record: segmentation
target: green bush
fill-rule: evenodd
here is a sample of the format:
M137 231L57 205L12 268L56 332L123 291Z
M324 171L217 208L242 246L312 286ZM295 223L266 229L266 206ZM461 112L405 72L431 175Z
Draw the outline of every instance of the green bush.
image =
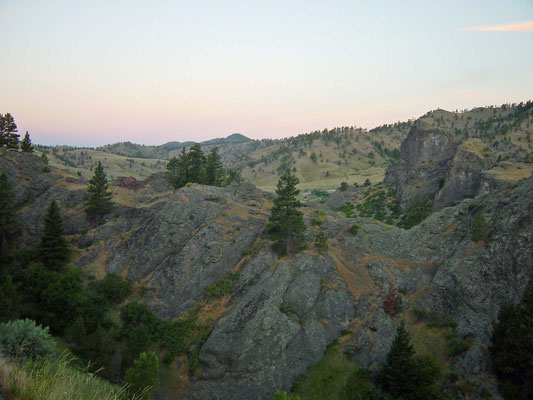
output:
M444 328L448 327L453 328L457 325L456 321L452 318L444 315L435 311L427 311L415 305L413 307L413 312L417 321L426 323L427 326L432 327L437 327Z
M398 226L405 229L409 229L414 226L421 222L430 215L432 206L432 199L426 199L416 198L411 208L402 216Z
M120 276L114 273L109 273L103 280L99 282L99 290L103 297L108 303L113 305L121 303L124 300L131 295L132 291L131 283Z
M448 352L450 357L454 357L464 353L473 343L473 338L459 338L450 334L447 338Z
M474 241L478 241L483 239L486 237L488 229L488 225L483 213L482 212L478 212L475 217L473 222L472 239Z
M139 358L134 361L134 365L126 371L125 378L125 382L127 389L132 395L136 395L141 399L146 400L151 399L149 392L159 384L159 361L155 353L151 352L144 352L139 355Z
M231 272L226 273L223 278L216 282L215 284L206 286L206 297L210 300L219 298L232 293L236 285L237 280L239 275L237 272L233 272L229 271Z
M361 228L360 225L356 224L353 224L350 228L349 232L354 235L358 235L357 234Z
M288 393L284 391L277 391L272 399L273 400L300 400L301 398L299 396Z
M0 338L1 352L6 355L12 357L20 356L26 358L35 359L39 357L43 357L54 353L55 349L54 341L49 333L48 327L43 328L41 325L37 325L33 320L25 319L0 324Z

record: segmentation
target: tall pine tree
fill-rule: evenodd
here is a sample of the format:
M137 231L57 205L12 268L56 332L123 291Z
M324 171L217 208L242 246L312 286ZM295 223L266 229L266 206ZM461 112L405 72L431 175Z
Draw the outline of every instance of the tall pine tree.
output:
M99 160L97 167L95 168L93 177L88 181L87 192L89 193L89 197L85 203L85 211L88 219L94 222L98 225L100 222L103 216L110 212L112 208L112 200L111 202L112 193L108 190L109 186L103 167Z
M296 198L300 191L296 187L299 182L298 178L292 174L288 169L280 178L278 182L276 192L277 196L274 201L274 205L267 225L267 229L271 239L276 241L276 248L287 254L289 253L291 243L295 240L301 239L302 235L306 228L303 219L303 214L296 209L302 206L301 202Z
M20 148L22 152L33 152L34 149L33 148L30 137L28 131L26 131L25 135L20 144Z
M68 243L64 235L64 229L59 207L54 199L50 203L44 218L44 228L41 237L41 241L39 247L39 252L41 260L45 267L52 270L57 271L63 270L67 263L70 255Z
M385 363L380 367L377 379L379 384L384 390L395 398L401 398L407 400L424 400L437 397L437 388L435 385L440 373L440 369L431 357L416 357L414 349L410 342L410 336L408 332L405 328L405 323L403 319L397 329L395 338Z
M4 255L4 246L11 233L16 226L17 219L16 215L15 198L11 183L9 182L7 174L3 171L0 174L0 255Z
M206 184L210 185L219 186L221 185L224 173L223 164L222 166L221 158L218 152L218 148L214 147L210 152L207 157L206 166Z

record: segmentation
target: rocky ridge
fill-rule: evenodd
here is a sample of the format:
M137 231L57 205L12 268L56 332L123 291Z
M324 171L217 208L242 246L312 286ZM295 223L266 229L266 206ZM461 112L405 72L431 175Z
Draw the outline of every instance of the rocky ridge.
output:
M22 234L28 243L35 242L46 203L55 198L62 206L68 232L80 248L76 264L100 277L107 272L117 272L149 288L148 302L154 311L166 318L175 318L205 296L205 288L220 279L227 271L240 270L240 275L226 313L214 323L212 332L200 351L202 371L185 395L188 399L230 398L255 399L259 396L267 398L277 389L288 389L307 368L321 358L326 348L346 330L352 331L346 342L354 347L353 357L364 367L375 367L388 353L399 318L387 316L381 306L390 285L402 290L404 302L403 316L413 330L412 311L414 305L449 316L457 322L454 333L459 338L472 338L474 343L466 352L448 360L451 369L462 379L477 383L472 398L480 398L483 389L498 397L486 349L490 341L491 326L502 303L517 301L533 273L533 178L523 180L515 186L490 184L484 171L492 165L466 143L459 144L443 131L415 128L402 147L402 162L387 174L397 185L399 198L407 205L417 191L435 196L438 210L419 225L407 231L371 220L343 218L326 211L321 228L327 233L331 249L321 255L310 249L279 261L266 243L248 255L252 243L260 243L268 215L270 196L248 184L224 188L193 185L174 191L167 187L162 176L151 179L137 191L113 187L116 206L103 225L94 228L85 221L82 208L85 182L62 173L41 171L44 165L35 155L10 153L0 156L0 165L13 183L23 225ZM474 216L482 211L490 227L483 241L471 241ZM349 228L355 222L362 227L357 235L349 234ZM312 241L317 228L309 228L306 239ZM305 210L309 226L311 210ZM462 190L463 195L449 198ZM462 200L475 195L475 200Z

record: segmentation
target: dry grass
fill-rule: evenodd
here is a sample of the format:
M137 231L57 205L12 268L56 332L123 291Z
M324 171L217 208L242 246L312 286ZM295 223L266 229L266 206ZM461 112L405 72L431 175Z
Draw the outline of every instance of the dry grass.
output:
M533 172L533 165L529 164L514 164L507 167L498 167L488 171L492 175L498 179L515 182L516 181L527 178L531 176Z
M71 368L70 364L73 360L64 353L59 359L48 358L24 363L10 362L4 359L0 359L0 384L10 399L19 400L84 400L88 399L105 400L137 399L137 396L126 395L126 389L107 382L91 374Z

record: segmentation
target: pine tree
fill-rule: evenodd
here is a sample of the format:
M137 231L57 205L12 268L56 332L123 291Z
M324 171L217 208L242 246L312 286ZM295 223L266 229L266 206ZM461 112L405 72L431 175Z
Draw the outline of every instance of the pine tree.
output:
M218 153L218 148L214 147L210 152L207 158L206 165L206 184L211 185L218 186L222 183L224 171L220 156Z
M21 147L22 152L33 152L34 149L31 143L31 140L28 132L27 130L23 139L20 144L20 149Z
M201 148L200 144L194 144L191 148L188 154L187 161L187 182L200 183L205 183L205 156Z
M39 247L39 252L41 260L46 268L57 271L62 271L68 262L70 253L67 241L64 235L64 231L62 219L60 214L60 210L56 202L53 199L50 203L44 218L44 228L41 237L41 241Z
M107 178L100 160L94 171L93 177L88 181L87 192L89 193L89 197L85 203L85 211L88 219L95 222L98 226L102 217L111 211L113 204L111 200L112 194L108 189L109 188Z
M166 176L168 183L176 189L182 186L181 177L181 173L179 160L175 156L167 162L166 169Z
M125 382L131 394L139 396L139 398L144 400L151 399L150 390L157 386L159 382L159 360L154 352L142 352L134 362L134 365L126 371L125 378Z
M396 397L404 396L410 392L414 391L416 387L415 361L414 356L415 352L410 342L410 336L408 332L405 328L405 323L403 319L397 329L395 338L385 363L380 368L378 376L378 382L387 392Z
M4 255L4 246L7 238L16 226L17 219L16 215L15 198L11 183L9 182L7 174L3 171L0 174L0 255Z
M328 245L327 238L324 232L320 230L317 234L314 241L314 245L317 249L319 253L320 253L327 250L329 246Z
M0 114L0 147L5 146L8 148L17 149L19 141L18 129L13 117L9 112L4 115Z
M515 305L503 305L498 315L498 321L494 324L492 334L492 344L489 349L493 362L495 370L502 383L500 391L505 399L529 399L533 398L533 296L533 286L529 286L525 291L520 302Z
M438 397L438 390L436 383L440 375L440 369L433 358L429 356L416 357L413 347L410 342L410 336L408 332L405 328L405 323L403 319L397 329L395 338L385 363L381 365L377 378L378 383L384 391L396 398L401 398L407 400L424 400Z
M296 198L300 191L295 187L299 182L298 178L290 173L290 171L286 171L280 178L278 182L276 192L277 196L275 200L267 226L267 229L272 240L276 240L276 247L283 252L288 253L291 242L301 237L306 228L303 219L303 214L296 209L302 206L301 202Z
M41 158L42 161L46 164L50 163L49 162L49 160L46 154L47 153L42 153Z

